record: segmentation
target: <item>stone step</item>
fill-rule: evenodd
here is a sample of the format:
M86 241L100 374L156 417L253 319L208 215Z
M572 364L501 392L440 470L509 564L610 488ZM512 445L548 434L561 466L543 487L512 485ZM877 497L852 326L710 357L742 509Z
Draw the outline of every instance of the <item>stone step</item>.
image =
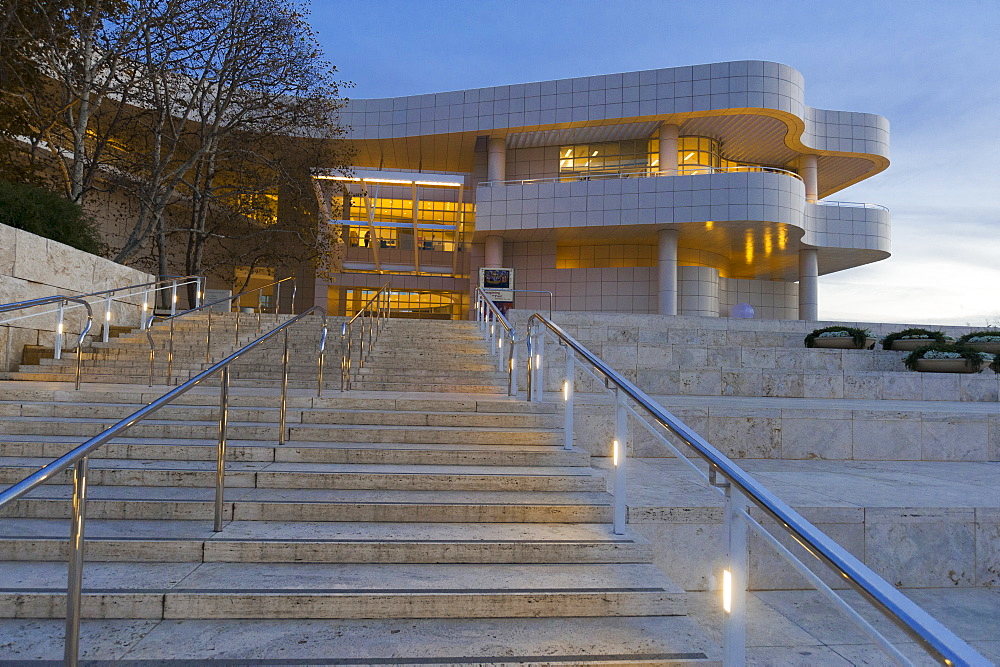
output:
M528 524L338 523L230 522L217 534L208 521L156 521L94 520L87 523L86 562L131 562L360 563L639 563L651 561L651 545L638 534L615 535L607 524ZM0 561L66 561L68 548L69 521L54 519L6 519L0 537Z
M651 564L562 564L557 568L546 565L498 564L416 564L210 563L90 563L84 569L82 614L88 618L217 619L464 618L494 618L584 616L652 616L684 613L685 596ZM9 562L0 564L0 617L53 618L65 613L65 566L60 563Z
M328 442L360 442L467 443L505 445L532 444L558 444L563 441L561 429L522 429L498 426L482 427L472 430L459 426L414 426L335 424L301 424L287 423L289 440ZM64 418L54 422L47 417L1 417L0 422L7 434L28 435L54 435L73 436L85 439L101 432L117 421L112 419ZM210 421L180 420L175 421L150 418L135 424L128 431L130 437L211 438L218 435L218 423ZM276 440L278 436L278 424L259 422L242 422L230 421L227 432L231 438L238 439Z
M312 408L304 409L290 406L286 410L287 424L300 423L329 424L435 426L557 428L562 426L562 416L549 413L489 412L433 412L414 410L342 410L326 408ZM98 403L28 403L0 402L0 424L5 417L85 418L115 420L122 419L139 409L141 405ZM159 420L176 420L213 421L218 419L219 409L217 405L166 405L155 414ZM262 422L274 424L279 423L280 413L278 406L231 407L227 410L230 422Z
M250 489L228 488L225 493L224 520L257 521L424 522L441 523L605 523L611 520L610 496L602 492L425 491L276 489ZM144 519L210 520L214 515L214 488L128 486L94 486L88 491L87 517L107 519ZM67 485L46 484L0 510L0 517L43 518L67 518L70 514L69 500L73 489Z
M226 486L236 488L371 490L436 490L531 491L605 491L607 486L602 474L593 472L588 468L438 465L344 464L279 462L271 463L233 462L227 464ZM193 462L122 459L99 459L90 466L88 480L91 485L126 486L214 487L216 467L213 462ZM0 457L0 484L14 484L48 463L47 459L35 457ZM72 471L68 470L54 479L53 483L72 484Z
M393 443L310 443L289 441L283 446L258 441L230 440L227 447L228 461L282 461L289 462L369 464L373 463L447 465L525 465L588 466L590 454L580 450L564 450L561 445L496 447L488 445ZM117 438L91 455L91 459L106 458L164 460L215 461L217 445L216 439L138 438ZM33 456L54 459L68 452L82 441L59 436L6 434L0 437L0 455L17 457Z
M353 380L351 390L397 392L418 392L422 391L452 393L499 394L507 394L507 389L506 383L502 385L496 384L427 383L383 382L373 382L368 380L360 381Z
M717 645L686 615L655 617L523 618L499 619L375 619L324 621L298 620L192 620L165 622L126 620L85 620L82 624L83 646L102 656L117 656L127 650L128 660L181 661L176 664L246 664L431 665L490 665L496 667L551 667L555 665L627 665L631 667L719 665ZM0 636L24 638L19 642L0 645L0 659L18 661L27 656L60 664L65 621L50 619L1 619ZM211 641L192 641L192 637L206 637Z

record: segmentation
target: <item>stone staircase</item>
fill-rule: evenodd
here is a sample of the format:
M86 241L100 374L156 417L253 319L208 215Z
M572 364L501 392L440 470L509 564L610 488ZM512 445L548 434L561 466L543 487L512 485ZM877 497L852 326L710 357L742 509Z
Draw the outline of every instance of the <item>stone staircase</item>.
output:
M474 323L392 320L363 368L355 366L354 391L315 393L315 326L291 334L293 388L288 402L285 445L278 445L277 345L233 368L223 531L212 532L218 389L197 388L97 452L91 459L84 586L84 657L103 659L235 660L261 664L682 664L714 661L719 650L687 615L685 593L652 564L652 546L637 534L613 535L608 481L583 448L564 450L557 405L508 399L505 384ZM127 336L87 353L84 381L83 391L64 390L68 364L47 364L44 373L21 369L10 377L31 382L0 382L0 484L11 484L163 393L122 383L143 384L144 337ZM66 475L2 510L0 527L0 637L0 661L59 658L64 607L70 486ZM175 330L175 375L182 380L204 366L203 330L194 322ZM218 359L234 344L233 319L219 333ZM243 339L256 335L256 317ZM339 389L339 371L329 377Z

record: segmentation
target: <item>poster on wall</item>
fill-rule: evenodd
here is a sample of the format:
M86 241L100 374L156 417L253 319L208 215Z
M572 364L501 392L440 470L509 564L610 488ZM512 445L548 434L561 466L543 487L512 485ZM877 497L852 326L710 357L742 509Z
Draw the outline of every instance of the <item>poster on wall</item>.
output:
M512 306L514 299L514 268L484 268L480 267L479 272L479 286L485 291L492 301L504 310ZM500 305L506 303L506 308Z

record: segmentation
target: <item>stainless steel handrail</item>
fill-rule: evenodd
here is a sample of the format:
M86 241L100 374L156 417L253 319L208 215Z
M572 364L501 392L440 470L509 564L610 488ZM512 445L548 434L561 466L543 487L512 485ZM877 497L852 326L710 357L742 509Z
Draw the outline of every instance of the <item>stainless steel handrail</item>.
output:
M391 302L389 289L391 281L387 280L385 284L348 320L343 323L341 329L341 391L349 391L351 387L351 366L353 355L353 324L360 319L358 367L362 368L373 346L391 314Z
M792 171L778 167L758 166L716 167L697 165L679 165L677 170L667 170L647 169L635 171L607 173L597 173L589 175L578 175L530 179L522 179L495 181L484 181L479 183L477 187L486 187L516 185L603 180L619 180L635 178L689 176L720 173L774 173L786 175L802 181L802 176Z
M218 446L214 529L217 533L222 527L224 482L228 411L229 367L233 362L280 332L284 332L285 340L283 359L279 443L284 443L284 435L288 366L288 328L313 312L321 312L326 327L326 313L321 307L313 307L276 327L150 403L0 493L0 508L22 497L33 489L50 480L71 466L75 466L73 485L72 510L66 621L67 627L64 659L66 664L76 666L78 659L80 618L81 614L82 577L88 459L89 455L139 422L155 413L183 394L221 370L222 378L220 389L220 434Z
M195 276L168 277L157 281L131 285L72 296L58 295L0 305L0 312L9 312L28 309L41 305L58 302L60 306L54 310L28 314L2 321L0 325L53 313L57 313L56 334L54 346L54 355L56 359L62 359L62 331L64 326L65 304L70 301L86 305L81 299L98 296L105 296L105 302L102 340L106 343L109 339L113 298L118 294L119 298L133 296L141 292L120 293L129 290L142 290L143 300L140 317L140 329L145 323L145 312L149 308L148 297L151 286L155 292L168 287L171 291L171 309L176 309L178 287L193 281L197 285L195 303L200 304L203 277ZM93 312L88 304L88 318L87 333L92 328Z
M149 386L153 386L153 375L155 360L155 344L151 333L151 329L156 320L169 322L168 362L167 373L167 385L172 383L173 348L174 334L174 320L207 309L208 317L206 332L206 346L205 363L210 363L211 336L212 336L211 308L222 303L229 302L229 310L232 310L234 300L238 308L239 299L246 295L256 292L260 292L269 287L275 286L275 314L279 313L280 308L278 296L280 296L280 285L288 281L292 281L291 312L294 313L295 300L297 291L297 280L293 277L289 277L227 297L178 313L167 316L152 315L147 320L144 327L150 348L149 365ZM235 321L234 345L239 345L240 314L237 310ZM258 312L257 332L260 332L261 320Z
M504 314L496 305L483 288L477 287L475 292L476 302L476 314L481 330L488 338L490 354L498 357L499 368L503 372L505 364L508 376L508 395L512 396L516 395L517 389L516 364L516 331L509 323ZM506 364L501 353L505 338L508 342ZM496 331L498 323L503 330L502 334Z
M879 611L937 660L946 665L968 665L989 664L979 653L794 510L725 455L688 427L554 323L536 312L527 319L530 365L528 399L541 399L540 377L533 377L539 365L540 358L531 358L533 353L541 354L537 346L532 349L532 338L541 341L541 334L531 335L536 323L548 329L560 343L571 349L601 374L604 380L617 388L619 399L618 422L623 422L627 413L622 400L624 394L694 451L696 455L709 465L710 481L719 476L772 519L808 552L833 570ZM624 490L616 485L616 497L621 490L621 502L624 506ZM757 523L742 510L744 520ZM567 360L567 379L572 364ZM623 440L620 444L624 453L625 444Z
M866 209L870 208L884 211L888 211L888 208L882 205L862 202L851 202L831 200L818 200L814 204L825 206L832 206L848 208L862 208Z
M63 334L63 321L62 314L65 303L76 302L84 306L87 312L86 322L81 331L77 342L76 351L75 389L79 391L81 384L82 360L82 345L85 337L92 327L93 319L93 311L91 305L82 297L56 295L32 300L0 305L0 312L7 312L52 303L59 303L60 316L56 335L60 347Z

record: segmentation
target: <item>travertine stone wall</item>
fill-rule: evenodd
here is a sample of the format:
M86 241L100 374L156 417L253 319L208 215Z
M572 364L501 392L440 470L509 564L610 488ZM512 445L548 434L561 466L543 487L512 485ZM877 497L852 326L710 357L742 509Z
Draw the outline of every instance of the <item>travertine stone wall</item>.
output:
M1000 395L1000 377L989 370L974 375L907 372L901 360L907 353L881 350L832 350L804 348L803 339L807 331L834 323L698 317L556 312L552 318L568 333L728 455L735 458L931 461L1000 461L1000 415L993 408ZM612 407L603 386L578 366L574 381L579 400L588 405L574 414L576 443L595 455L606 456L611 437ZM633 455L655 457L671 455L655 437L633 423L628 444ZM564 353L552 342L546 344L545 391L560 392L564 370ZM703 401L694 406L687 397L821 399L820 403L779 401L741 404L723 400L716 404ZM869 328L879 335L915 325L906 324L841 323ZM523 333L528 313L510 312L514 325ZM956 337L968 331L968 327L932 327ZM526 388L525 351L521 346L519 382ZM957 413L945 402L975 404ZM864 403L827 402L822 399L853 399Z
M153 281L154 277L142 272L24 231L0 224L0 304L15 302L59 294L74 295ZM29 312L35 313L55 309L55 304L31 310L0 315L0 368L13 371L20 360L23 347L28 344L52 345L56 326L56 314L40 315L7 324L1 322ZM137 327L140 318L141 296L112 303L112 324ZM67 313L66 332L70 334L81 331L83 308L75 308ZM102 304L96 304L92 334L99 333L104 310ZM75 342L75 336L68 335L67 346Z

